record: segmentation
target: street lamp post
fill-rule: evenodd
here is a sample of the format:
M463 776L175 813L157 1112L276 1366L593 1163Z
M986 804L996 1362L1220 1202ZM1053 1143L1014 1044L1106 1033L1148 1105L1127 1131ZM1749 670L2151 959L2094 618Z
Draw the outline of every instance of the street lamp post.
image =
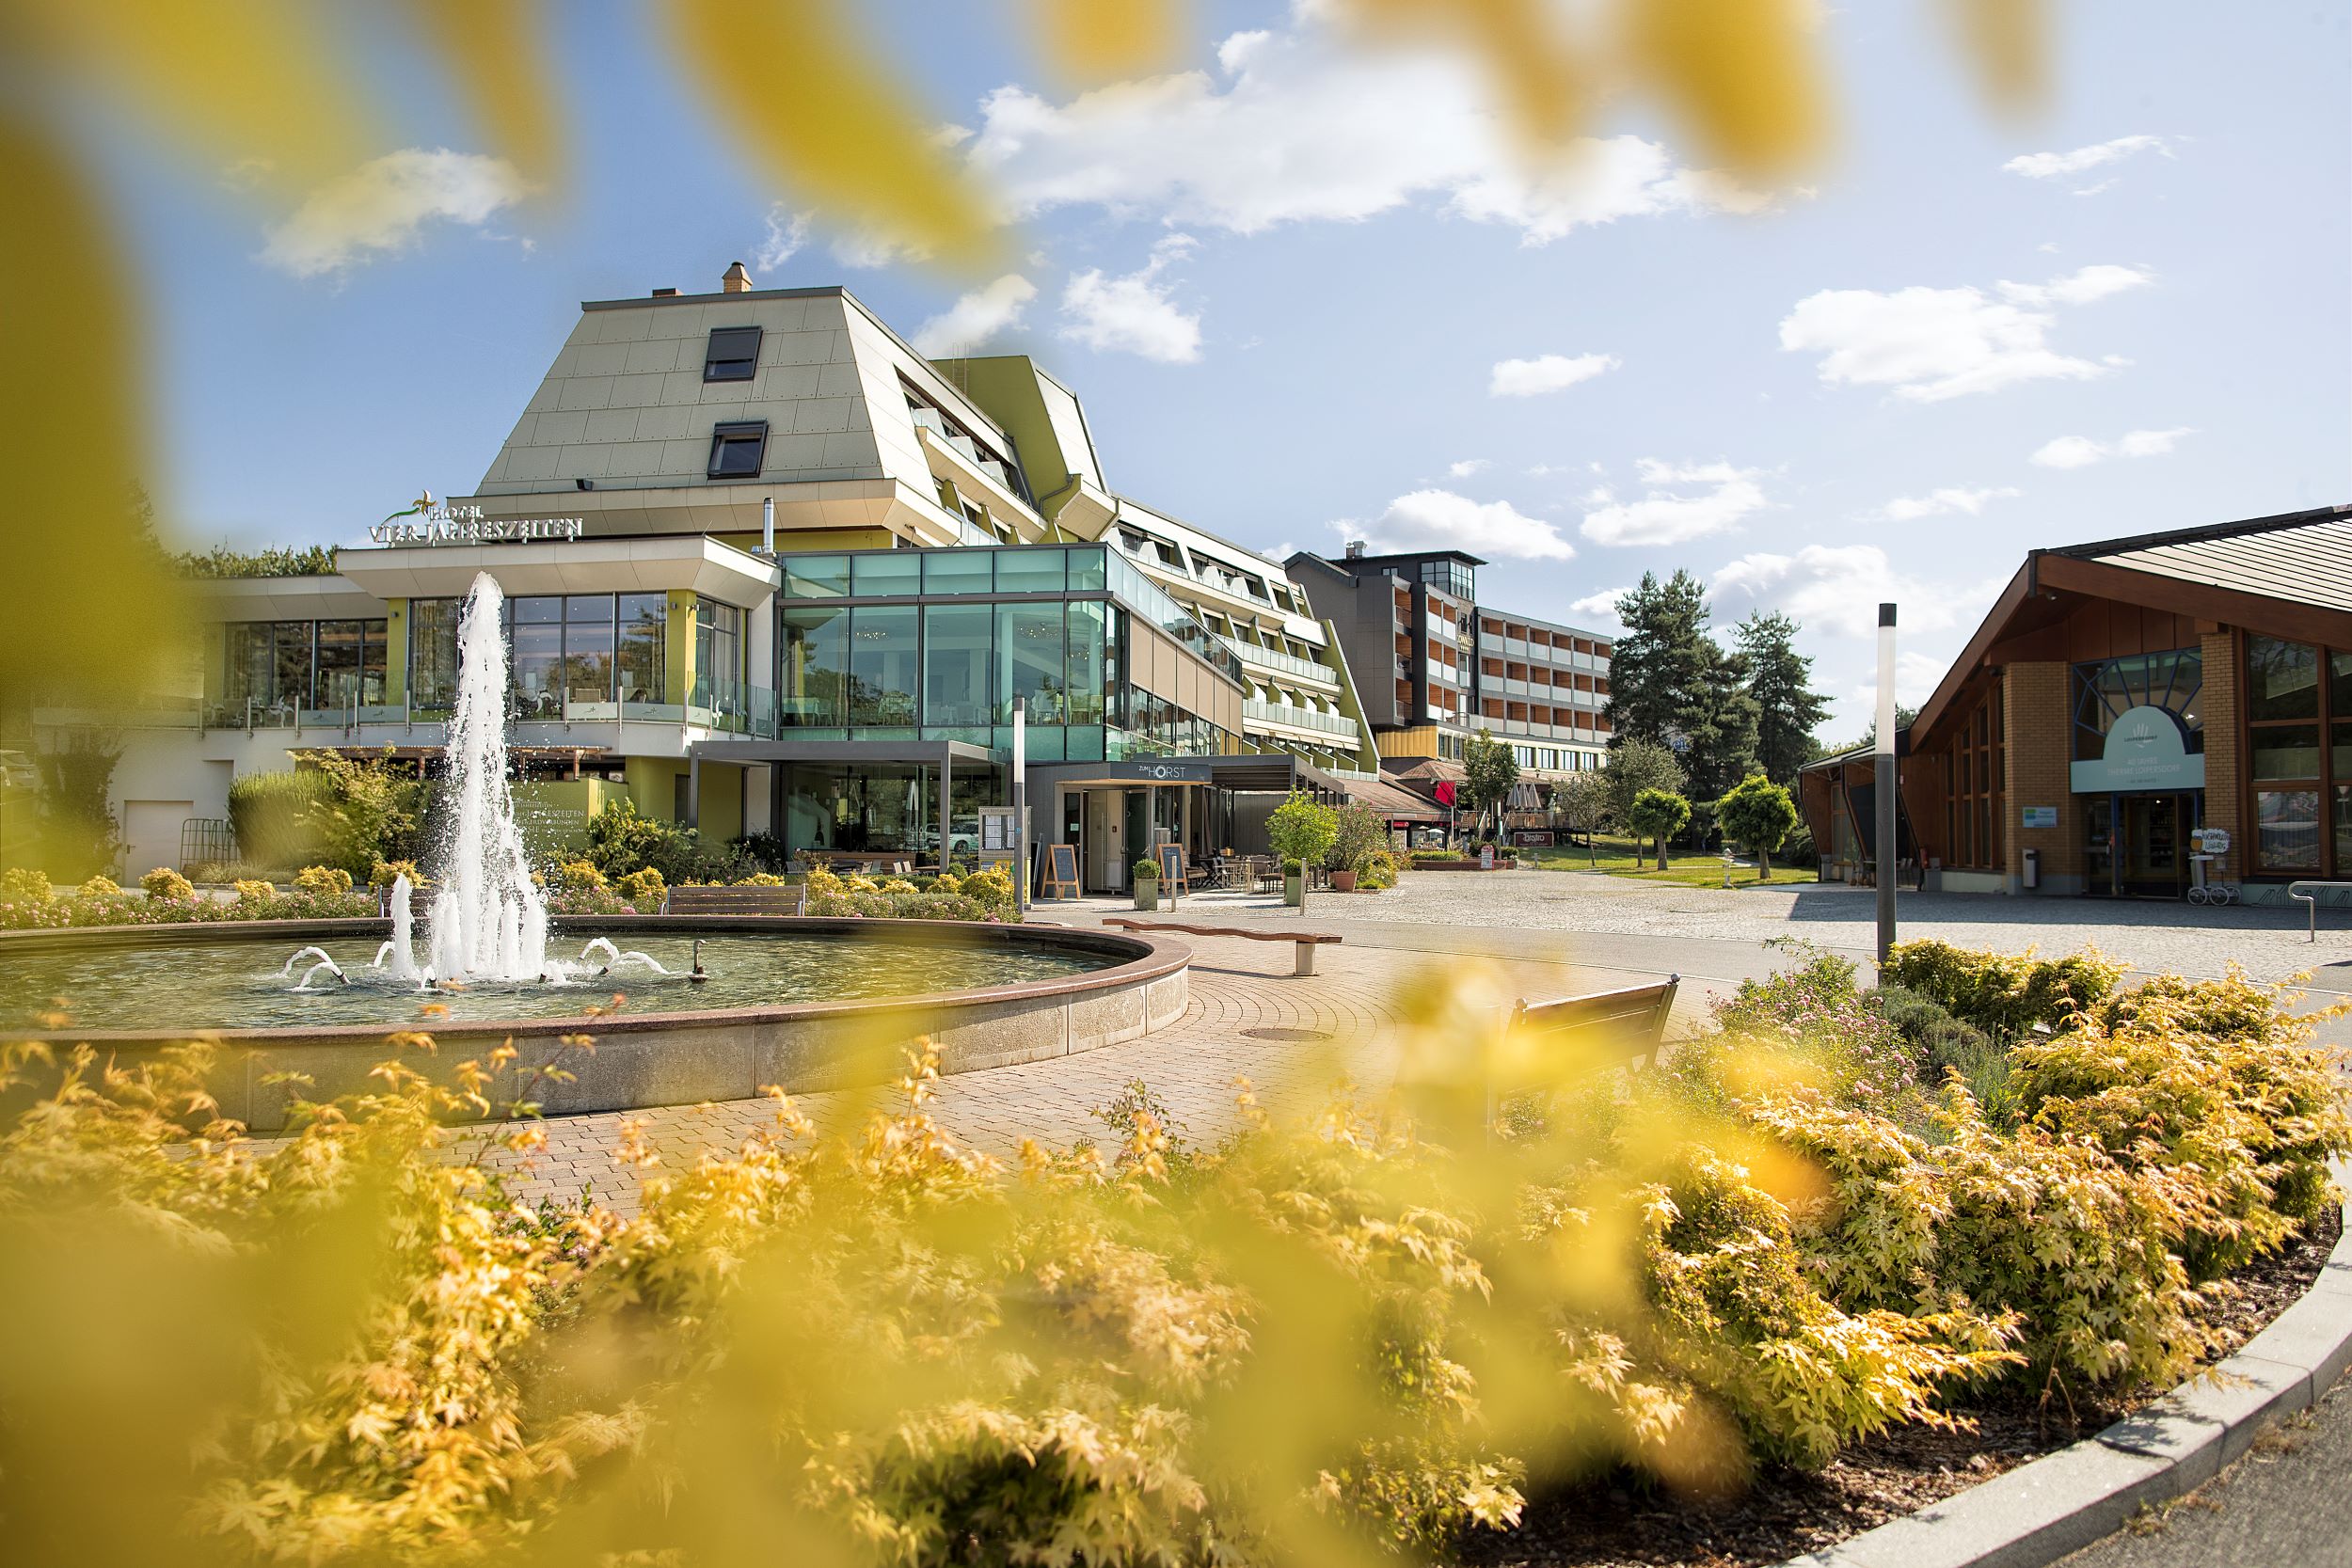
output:
M1899 788L1896 734L1896 603L1883 602L1879 608L1875 790L1878 849L1876 889L1877 958L1882 970L1896 941L1897 911Z
M1014 700L1012 720L1011 803L1015 817L1015 856L1016 909L1019 919L1025 921L1029 874L1027 855L1027 825L1025 797L1025 696Z

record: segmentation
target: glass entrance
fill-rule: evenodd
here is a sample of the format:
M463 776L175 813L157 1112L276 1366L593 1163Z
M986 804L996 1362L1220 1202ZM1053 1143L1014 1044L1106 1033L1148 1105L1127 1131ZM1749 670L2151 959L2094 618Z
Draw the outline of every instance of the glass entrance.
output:
M2190 884L2190 832L2201 824L2202 792L2095 796L2085 800L2086 892L2090 895L2175 898L2184 895Z

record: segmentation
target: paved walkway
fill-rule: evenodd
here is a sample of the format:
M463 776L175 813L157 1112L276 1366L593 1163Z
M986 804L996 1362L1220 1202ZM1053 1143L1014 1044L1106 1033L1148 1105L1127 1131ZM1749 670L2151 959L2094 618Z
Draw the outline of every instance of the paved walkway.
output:
M1246 1075L1271 1109L1300 1107L1344 1076L1372 1093L1384 1089L1401 1000L1470 957L1500 964L1511 994L1553 997L1681 974L1677 1030L1703 1020L1708 998L1789 961L1769 940L1798 936L1867 962L1874 942L1874 902L1868 892L1810 885L1736 892L1664 888L1576 872L1409 875L1401 887L1376 895L1312 894L1303 914L1270 895L1195 894L1164 918L1208 924L1326 930L1343 940L1321 950L1318 976L1292 978L1288 947L1232 939L1192 939L1191 1006L1176 1026L1101 1052L945 1078L932 1109L941 1125L970 1147L1009 1155L1025 1136L1060 1147L1104 1132L1095 1113L1135 1080L1148 1084L1196 1140L1214 1140L1232 1125L1233 1080ZM2323 929L2318 944L2306 943L2296 911L1904 894L1901 933L2010 951L2032 945L2055 954L2093 944L2143 969L2217 976L2233 958L2263 981L2313 970L2314 1006L2352 994L2352 929ZM634 1206L636 1175L612 1158L629 1118L668 1166L680 1167L772 1123L772 1107L755 1101L551 1120L545 1153L526 1161L499 1149L486 1156L523 1198L576 1196L584 1183L617 1209ZM820 1128L852 1126L887 1099L875 1090L795 1097ZM1035 919L1087 926L1135 913L1128 901L1094 898L1036 910ZM2352 1020L2336 1020L2326 1036L2352 1041Z
M1262 1103L1276 1113L1308 1110L1343 1081L1375 1094L1386 1089L1400 1007L1413 988L1436 983L1460 961L1452 955L1406 956L1381 946L1325 946L1314 977L1294 978L1289 946L1218 937L1185 940L1194 951L1188 1009L1179 1023L1140 1039L1080 1054L942 1078L931 1110L936 1121L965 1146L1009 1157L1025 1137L1060 1148L1106 1132L1096 1113L1137 1079L1149 1085L1193 1140L1212 1143L1234 1125L1234 1082L1247 1076ZM475 1158L506 1175L510 1192L526 1201L576 1196L586 1184L599 1200L624 1213L634 1208L638 1171L615 1159L628 1121L669 1169L690 1167L707 1149L731 1150L753 1132L773 1126L774 1107L764 1100L554 1118L545 1123L546 1148L526 1158L494 1147L477 1131L458 1133L452 1157ZM1644 982L1648 974L1504 954L1495 961L1511 994L1550 997ZM826 1131L857 1126L871 1108L896 1106L894 1092L868 1089L794 1096L794 1103ZM1694 982L1680 994L1676 1025L1692 1027L1721 983ZM1098 910L1054 911L1064 924L1088 924L1115 908L1105 902Z

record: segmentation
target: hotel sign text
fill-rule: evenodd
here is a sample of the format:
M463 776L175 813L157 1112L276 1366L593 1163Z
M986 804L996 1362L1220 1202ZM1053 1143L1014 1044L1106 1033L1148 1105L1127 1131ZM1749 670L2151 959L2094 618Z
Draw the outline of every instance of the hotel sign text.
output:
M548 540L576 540L582 536L584 519L578 517L486 517L480 507L443 504L398 515L370 528L370 537L376 544L399 546L442 546ZM414 521L399 520L413 515Z

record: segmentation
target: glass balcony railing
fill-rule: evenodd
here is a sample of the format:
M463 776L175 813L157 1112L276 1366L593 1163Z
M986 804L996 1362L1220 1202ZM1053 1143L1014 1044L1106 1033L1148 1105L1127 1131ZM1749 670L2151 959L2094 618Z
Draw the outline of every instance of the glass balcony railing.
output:
M1315 681L1330 687L1339 684L1339 674L1332 667L1242 640L1220 636L1219 640L1240 662L1300 679Z
M1341 714L1321 712L1295 705L1246 700L1242 705L1245 719L1308 729L1356 739L1359 733L1356 721Z

